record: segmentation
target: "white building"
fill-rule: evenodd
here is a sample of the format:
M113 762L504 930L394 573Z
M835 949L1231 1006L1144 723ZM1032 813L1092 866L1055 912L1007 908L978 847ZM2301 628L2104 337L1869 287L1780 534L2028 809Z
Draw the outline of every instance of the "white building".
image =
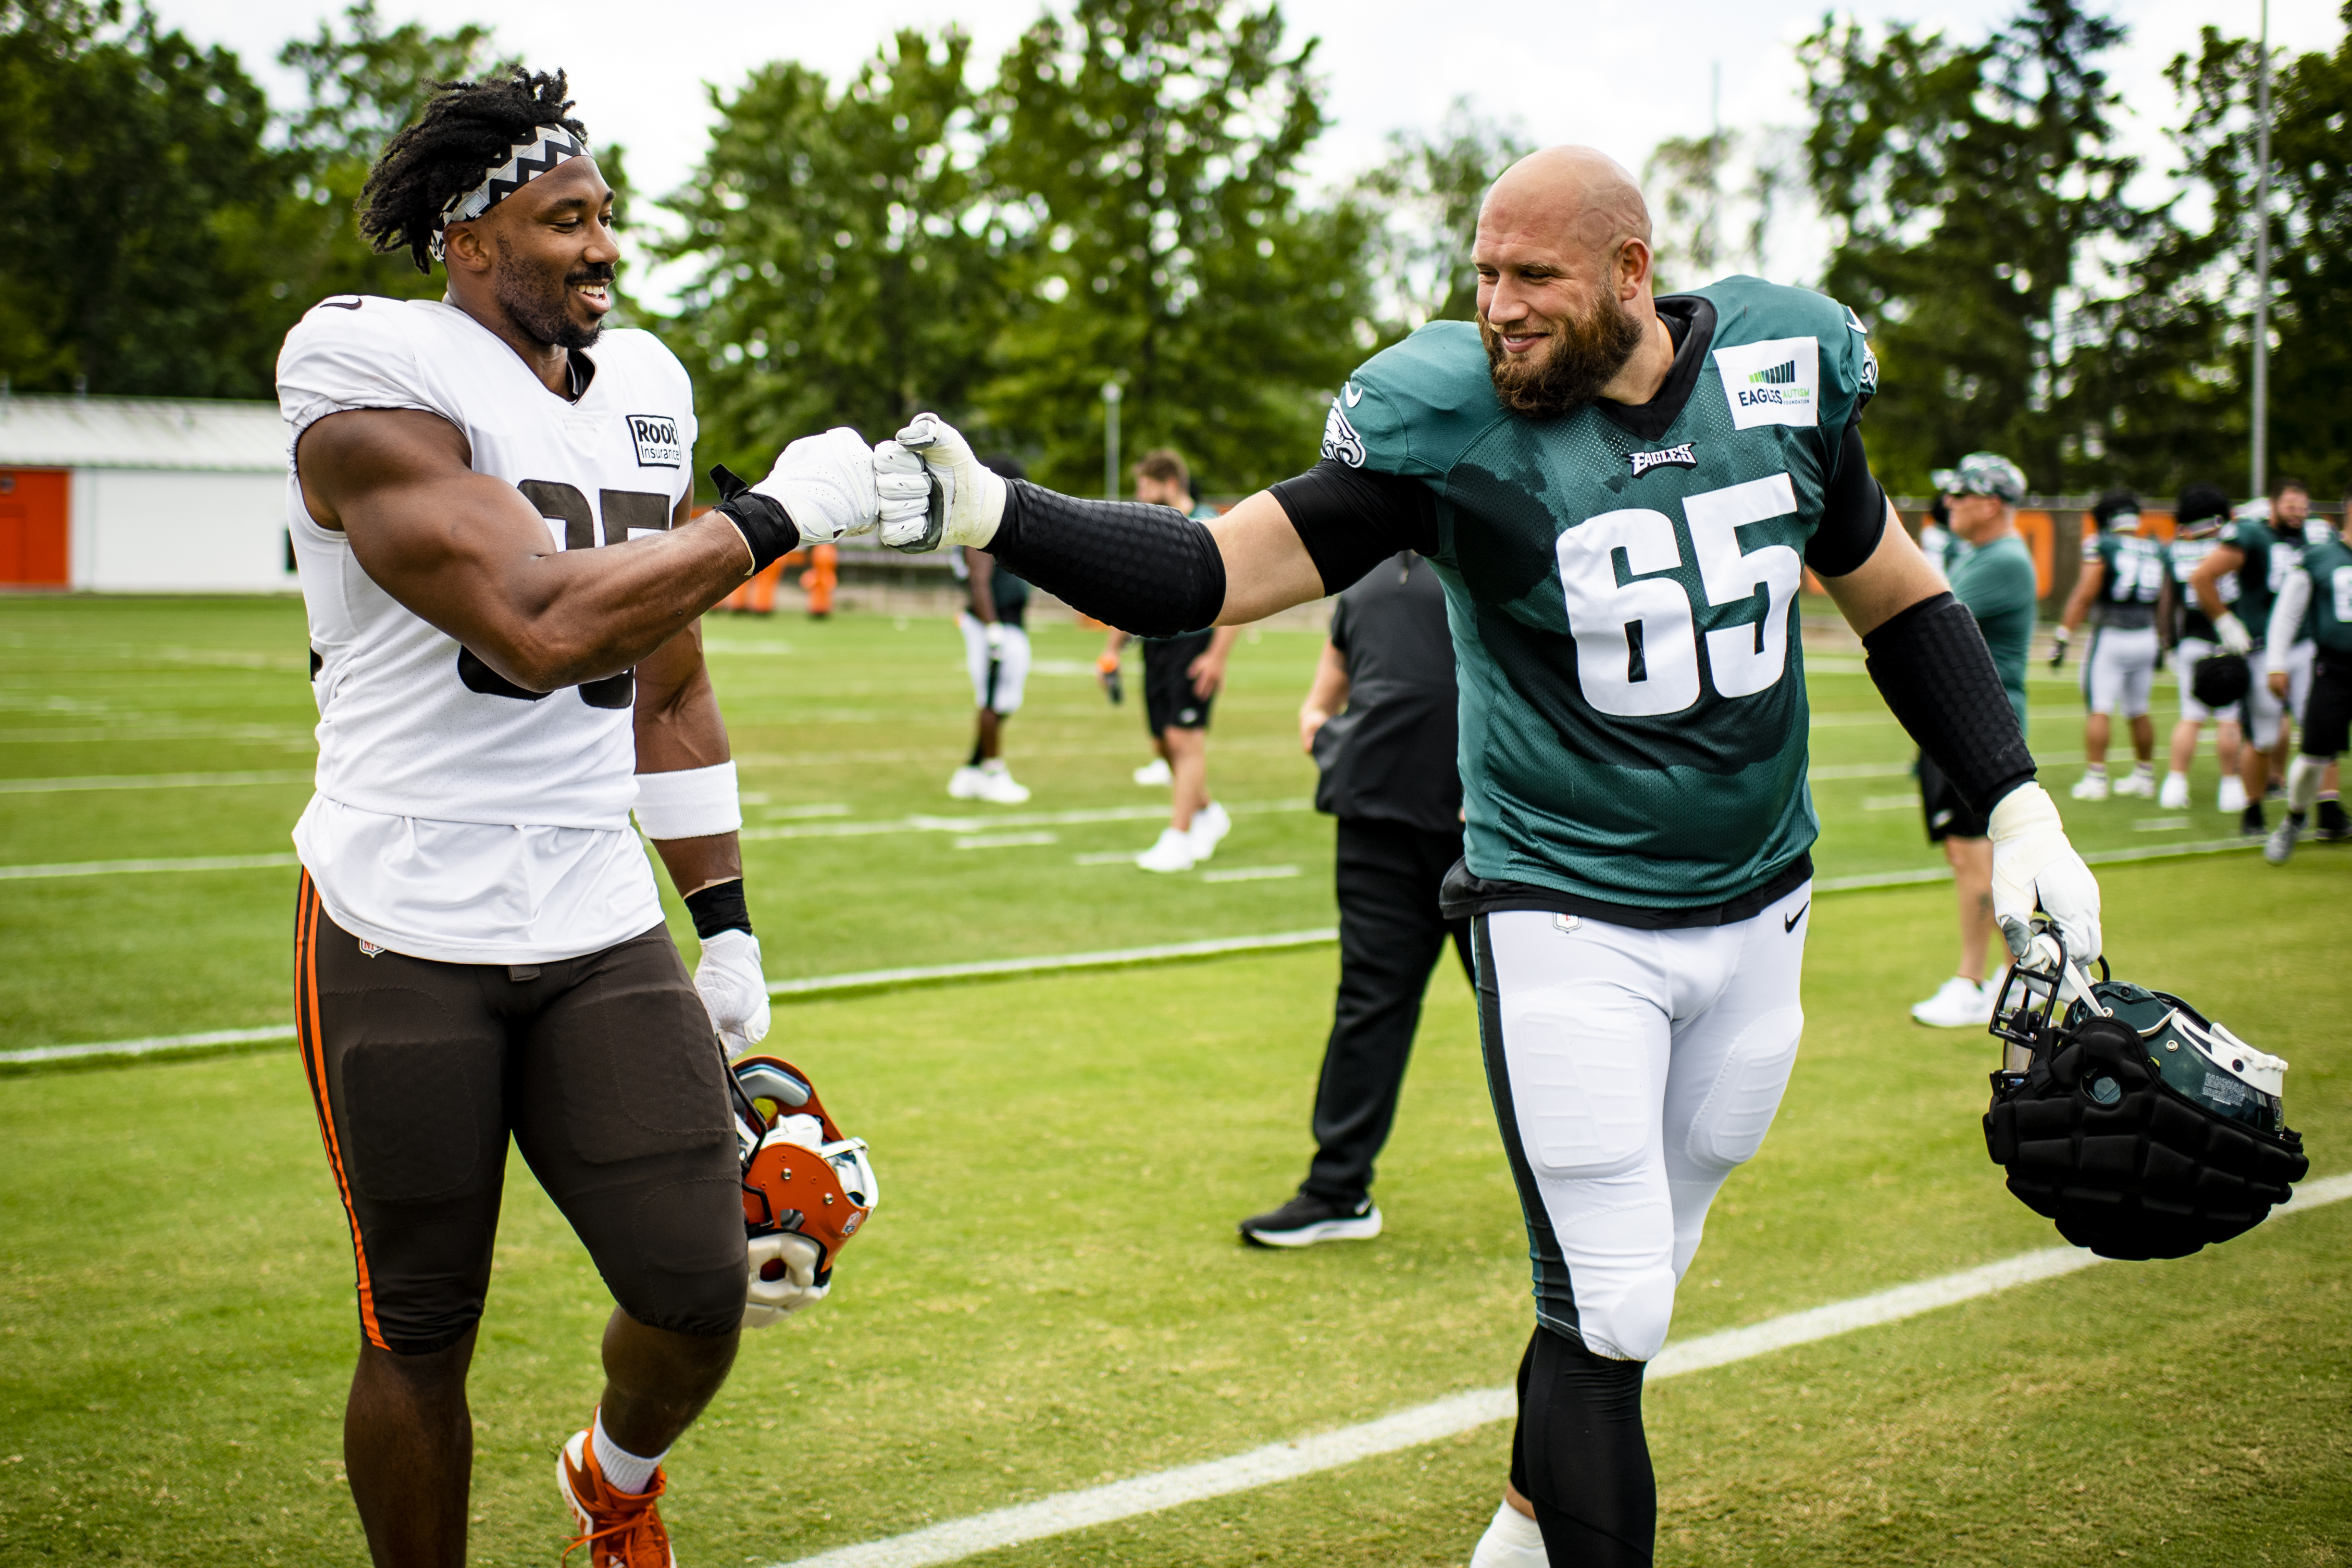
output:
M284 523L288 478L285 428L274 402L13 395L0 391L0 585L122 592L268 592L297 589Z

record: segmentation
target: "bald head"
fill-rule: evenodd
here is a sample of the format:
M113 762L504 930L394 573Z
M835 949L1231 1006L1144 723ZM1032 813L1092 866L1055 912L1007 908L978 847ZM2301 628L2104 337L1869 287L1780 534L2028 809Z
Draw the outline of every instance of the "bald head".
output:
M1500 395L1517 412L1541 417L1606 397L1629 404L1646 401L1673 363L1674 342L1657 318L1652 298L1653 259L1648 208L1630 174L1593 148L1567 144L1521 159L1495 182L1482 205L1471 256L1477 275L1479 324Z
M1651 244L1651 225L1645 201L1630 173L1596 148L1570 144L1547 149L1522 158L1496 181L1482 205L1478 226L1481 242L1492 234L1497 242L1532 241L1550 248L1577 251L1592 263L1605 264L1629 237Z

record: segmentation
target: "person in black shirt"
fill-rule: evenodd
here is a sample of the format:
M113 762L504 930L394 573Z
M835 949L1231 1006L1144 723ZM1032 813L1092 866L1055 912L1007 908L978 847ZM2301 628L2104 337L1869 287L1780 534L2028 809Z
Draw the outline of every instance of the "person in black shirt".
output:
M1403 552L1339 595L1315 682L1300 714L1301 741L1322 770L1316 807L1337 816L1336 888L1340 916L1342 973L1312 1119L1318 1151L1297 1194L1277 1209L1241 1222L1243 1238L1264 1247L1301 1247L1329 1239L1371 1239L1382 1222L1369 1194L1375 1160L1390 1131L1429 978L1450 938L1475 987L1467 920L1447 921L1439 910L1439 885L1464 851L1454 662L1442 586L1424 560Z

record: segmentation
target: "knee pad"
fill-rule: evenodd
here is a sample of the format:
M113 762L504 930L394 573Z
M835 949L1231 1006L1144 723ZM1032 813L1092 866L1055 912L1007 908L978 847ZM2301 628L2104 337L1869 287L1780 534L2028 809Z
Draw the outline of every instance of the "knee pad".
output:
M1587 1348L1597 1357L1622 1363L1640 1363L1654 1358L1664 1347L1671 1323L1678 1279L1670 1254L1641 1268L1596 1280L1590 1268L1575 1274L1577 1329Z

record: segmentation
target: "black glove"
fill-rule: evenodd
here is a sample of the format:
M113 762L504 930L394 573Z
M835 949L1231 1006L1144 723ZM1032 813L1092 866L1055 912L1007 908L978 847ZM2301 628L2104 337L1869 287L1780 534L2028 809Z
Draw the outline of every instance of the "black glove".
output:
M752 575L803 545L798 530L780 501L753 490L748 483L721 464L711 468L710 476L722 499L714 510L727 517L741 533L753 558Z

